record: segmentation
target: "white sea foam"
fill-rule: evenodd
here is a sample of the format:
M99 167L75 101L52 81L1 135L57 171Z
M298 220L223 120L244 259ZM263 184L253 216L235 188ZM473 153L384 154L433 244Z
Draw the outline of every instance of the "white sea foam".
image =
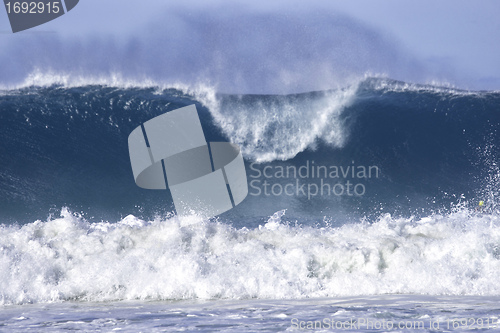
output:
M116 223L91 223L63 209L61 217L45 222L38 221L21 227L0 225L0 303L5 304L67 300L72 299L94 301L126 299L301 298L396 293L466 295L500 295L500 285L497 278L500 267L500 218L489 215L477 216L465 211L456 212L446 216L436 215L419 220L394 218L386 214L373 224L362 223L333 228L303 227L287 225L283 212L276 213L265 226L254 229L236 229L228 225L191 218L187 221L176 217L148 222L129 216Z
M341 117L342 113L355 97L358 85L354 85L343 90L327 91L310 96L301 95L297 98L291 98L284 96L270 103L261 102L253 103L230 103L230 105L219 105L215 107L213 102L210 109L216 123L232 142L237 143L242 149L244 156L259 162L266 162L276 160L286 160L292 158L306 149L314 149L319 140L335 147L342 147L346 140L348 133Z

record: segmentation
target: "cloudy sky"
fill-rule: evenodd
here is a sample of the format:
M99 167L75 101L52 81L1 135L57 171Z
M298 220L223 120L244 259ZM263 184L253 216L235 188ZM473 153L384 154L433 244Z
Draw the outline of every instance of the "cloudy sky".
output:
M3 85L20 83L35 71L66 74L103 76L118 73L126 78L191 84L197 80L211 81L223 91L232 92L282 93L335 88L366 75L380 75L404 81L450 85L466 89L500 90L500 1L493 0L471 1L448 0L444 1L359 0L347 1L181 1L82 0L71 12L42 26L15 34L11 32L5 9L0 11L0 81Z

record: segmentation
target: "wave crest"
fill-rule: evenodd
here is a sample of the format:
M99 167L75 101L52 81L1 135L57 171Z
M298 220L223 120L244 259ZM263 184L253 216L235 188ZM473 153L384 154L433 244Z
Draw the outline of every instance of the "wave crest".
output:
M334 147L342 147L347 137L347 130L341 117L343 110L353 99L357 90L357 84L346 89L288 96L271 96L267 99L253 99L251 95L224 99L215 107L210 108L211 113L218 125L231 141L241 146L245 157L252 159L258 162L266 162L276 160L287 160L293 158L299 153L309 148L314 149L319 140Z

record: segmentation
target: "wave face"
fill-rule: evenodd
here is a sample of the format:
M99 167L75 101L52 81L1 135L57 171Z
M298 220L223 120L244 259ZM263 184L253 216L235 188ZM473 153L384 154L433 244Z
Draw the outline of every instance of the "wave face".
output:
M0 226L0 304L13 304L67 300L96 301L131 299L164 300L194 299L291 298L398 293L465 295L499 295L500 289L497 277L500 266L500 221L497 215L476 216L465 211L419 219L392 218L387 214L371 224L345 224L342 228L298 226L288 223L282 212L275 213L264 225L253 229L243 228L237 229L227 224L205 221L185 226L196 217L146 222L130 216L116 223L90 223L63 209L61 217L47 222L36 222L21 226Z
M453 205L485 199L493 206L498 197L499 109L500 94L493 92L467 92L379 79L367 79L345 89L289 95L219 95L209 87L188 88L180 86L170 87L114 87L100 85L28 87L1 92L0 100L0 213L3 223L23 223L46 218L49 213L57 214L63 206L96 220L118 220L129 214L145 219L171 212L173 207L167 193L140 189L134 184L128 154L127 137L134 128L145 121L165 112L195 103L208 141L230 141L241 145L246 162L247 173L252 184L249 197L226 217L232 223L255 227L258 223L278 210L287 209L287 216L321 221L324 217L341 219L379 216L380 212L389 212L408 216L449 210ZM312 197L299 191L301 184L313 183L320 187L323 180L331 186L348 181L359 186L355 195L317 195ZM313 167L337 168L339 177L321 179L317 177L278 177L279 168L308 168L312 171ZM295 195L276 195L278 187L296 182ZM264 195L265 167L275 191L269 195ZM373 176L358 175L359 167L375 167Z

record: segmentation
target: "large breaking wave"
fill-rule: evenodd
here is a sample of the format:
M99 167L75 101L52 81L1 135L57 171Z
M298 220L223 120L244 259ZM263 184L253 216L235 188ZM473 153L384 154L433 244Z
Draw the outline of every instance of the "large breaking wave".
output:
M65 206L94 218L116 220L130 214L147 219L173 210L169 198L155 191L146 191L136 187L133 181L127 147L127 136L137 125L162 113L193 103L197 104L205 133L209 141L230 141L241 145L250 177L254 168L312 165L337 166L377 166L381 175L375 179L365 179L366 194L362 197L338 197L313 200L280 196L251 198L231 212L240 216L268 216L278 210L286 208L291 216L331 217L340 212L359 217L386 210L400 214L430 213L448 208L464 200L474 202L487 197L490 204L496 204L497 190L500 116L498 110L499 93L493 92L471 92L439 87L417 85L383 79L366 79L343 89L287 95L235 95L219 94L211 87L159 86L150 83L96 81L64 82L64 77L41 77L36 79L40 85L2 91L0 99L1 114L0 209L5 222L31 222Z
M500 291L496 278L499 267L499 230L498 211L500 96L497 92L472 92L443 87L419 85L371 77L341 89L286 95L241 95L221 94L209 86L158 85L153 82L124 81L120 78L67 80L64 76L32 76L35 83L0 92L0 303L7 304L69 300L264 298L293 298L388 293L498 295ZM364 196L313 197L249 195L242 204L215 220L173 216L171 200L164 192L142 190L134 184L128 156L127 138L131 130L152 117L195 102L208 141L229 140L242 146L250 181L255 178L255 170L318 165L346 167L377 165L381 177L359 180L367 187ZM474 210L479 200L487 202L481 213ZM274 179L281 184L291 179Z

